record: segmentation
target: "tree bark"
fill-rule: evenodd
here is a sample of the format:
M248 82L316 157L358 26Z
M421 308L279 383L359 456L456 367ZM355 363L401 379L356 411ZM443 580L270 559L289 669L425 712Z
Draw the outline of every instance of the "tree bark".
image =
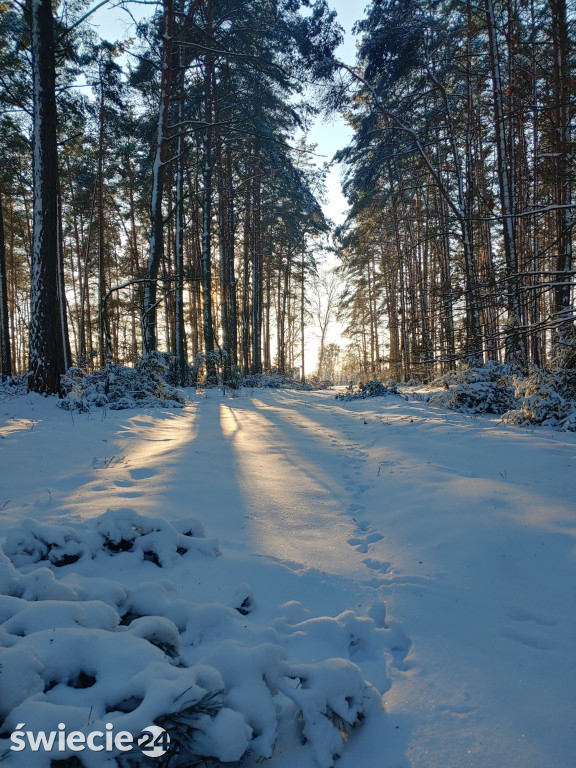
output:
M6 262L4 224L2 194L2 189L0 185L0 347L1 379L12 377L10 325L8 302Z
M208 52L205 57L204 66L204 118L206 126L203 137L203 166L202 170L203 190L202 219L201 271L202 293L202 307L204 350L206 356L206 372L208 383L216 383L216 369L214 361L210 359L209 355L215 348L215 341L212 310L212 282L211 267L213 183L213 130L212 126L214 110L214 58L212 53ZM212 0L207 0L206 17L206 33L210 40L213 20L213 5Z
M524 337L520 330L522 320L518 273L518 258L516 244L517 209L515 188L512 170L512 160L507 141L504 108L504 94L502 81L497 31L493 0L485 0L485 10L488 34L490 66L491 70L499 187L503 228L503 236L506 270L508 323L505 331L506 355L507 361L523 365L527 363L527 354Z
M65 370L66 364L63 338L59 259L59 236L57 191L58 183L57 137L57 115L55 91L54 25L50 0L31 0L33 83L33 181L34 195L33 240L31 264L31 306L29 340L29 385L31 390L43 393L58 393L60 389L60 376Z
M163 223L163 209L164 173L168 147L168 133L171 87L173 72L172 60L173 44L174 11L173 0L163 0L162 66L159 109L156 136L156 151L153 170L153 180L151 206L151 227L147 273L148 281L145 285L142 321L144 355L157 348L157 309L156 311L158 273L164 250Z

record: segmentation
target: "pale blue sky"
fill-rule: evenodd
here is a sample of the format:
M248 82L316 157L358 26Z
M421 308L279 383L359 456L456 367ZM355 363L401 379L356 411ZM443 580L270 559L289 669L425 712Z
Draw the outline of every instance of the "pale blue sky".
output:
M346 146L351 138L352 132L350 128L339 115L328 121L317 121L309 135L311 141L318 144L317 153L325 155L328 160L332 158L336 151ZM329 4L337 11L339 22L344 29L346 34L344 43L340 47L337 52L338 57L346 63L351 65L355 64L356 52L356 39L352 34L352 28L355 22L364 16L364 12L367 2L354 0L329 0ZM332 166L327 179L328 200L325 211L332 221L339 225L344 220L347 207L347 203L342 193L340 179L340 169L336 166Z

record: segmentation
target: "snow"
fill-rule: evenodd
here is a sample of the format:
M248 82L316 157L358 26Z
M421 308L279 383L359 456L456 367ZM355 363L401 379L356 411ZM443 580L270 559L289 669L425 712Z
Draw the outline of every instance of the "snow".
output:
M136 735L147 725L177 716L194 729L194 752L254 768L264 756L271 768L325 768L338 758L338 768L534 768L575 766L574 715L576 606L575 489L576 435L538 426L531 431L500 422L498 415L464 415L406 396L335 402L334 393L255 389L230 398L215 390L191 397L185 408L74 413L55 408L55 399L26 394L1 404L0 565L0 711L3 738L19 726L25 731L100 730L108 723ZM50 767L50 755L27 750L7 756L6 766ZM115 765L101 754L76 753L86 766Z

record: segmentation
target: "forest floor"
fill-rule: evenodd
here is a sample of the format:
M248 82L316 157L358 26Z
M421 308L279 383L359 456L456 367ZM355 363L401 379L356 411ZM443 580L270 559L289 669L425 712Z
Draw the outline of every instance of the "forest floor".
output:
M331 392L244 391L236 398L215 391L195 395L183 410L99 412L72 415L54 407L54 400L31 395L0 403L1 465L0 536L27 517L52 523L83 520L123 506L170 521L190 515L203 521L208 536L218 539L223 558L217 575L211 560L177 576L180 591L207 601L228 599L241 581L251 585L256 608L245 620L282 631L313 618L336 617L349 610L388 632L365 637L347 655L382 694L385 711L352 733L338 768L567 768L576 766L575 689L576 685L576 435L538 428L533 431L502 425L498 419L448 413L418 401L395 396L339 403ZM267 764L272 768L312 768L312 753L285 736ZM334 655L336 625L327 624L308 647L309 661ZM143 562L148 580L156 568L152 563Z

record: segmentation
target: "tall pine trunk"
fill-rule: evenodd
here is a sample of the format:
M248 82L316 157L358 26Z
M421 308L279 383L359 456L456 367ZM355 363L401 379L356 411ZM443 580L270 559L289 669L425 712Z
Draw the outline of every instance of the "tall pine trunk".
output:
M185 140L184 129L181 128L178 138L176 181L176 231L174 255L175 289L175 315L174 346L176 365L176 381L179 386L186 386L186 363L184 311L184 298L183 294L184 280L184 184ZM184 67L185 61L184 48L180 45L179 54L178 97L179 101L179 123L183 123L185 119L185 74Z
M520 328L522 322L518 272L518 259L516 239L517 209L516 193L513 176L511 152L507 140L504 107L504 91L502 81L497 26L494 9L493 0L485 0L485 10L488 33L490 67L491 71L497 157L497 170L500 194L500 204L503 223L503 238L506 269L506 298L508 317L505 333L506 357L507 361L525 365L527 361L527 352L525 346L525 340Z
M163 201L165 166L168 148L168 134L170 99L173 70L172 62L174 15L173 0L163 0L162 66L159 108L156 135L156 150L153 171L153 180L151 206L151 227L147 273L147 281L145 285L142 321L143 339L143 350L145 354L157 349L157 307L157 278L164 251L163 212Z
M31 0L31 17L33 80L33 183L34 193L33 242L31 264L31 308L29 338L29 385L31 390L44 393L58 393L60 388L60 376L66 368L62 305L62 293L60 285L58 203L57 117L55 87L54 25L50 0Z
M576 339L571 292L572 274L572 239L573 217L571 205L572 201L572 185L573 159L571 149L572 106L571 93L570 39L566 4L565 0L549 0L552 21L553 69L554 128L557 145L556 164L556 203L559 207L556 216L558 250L553 301L553 309L558 326L555 330L553 340L553 351L557 364L567 367L576 367Z
M204 345L204 350L206 357L206 373L208 383L216 383L216 370L214 361L210 358L210 354L215 348L215 340L212 309L212 264L211 259L212 237L213 175L214 166L213 159L213 145L214 85L214 57L210 51L205 55L204 68L204 119L206 126L204 130L202 153L202 179L203 185L201 266L202 302L202 318ZM213 19L213 5L212 0L207 0L206 15L206 35L209 46L211 40Z
M0 347L1 379L7 378L12 376L10 332L10 321L9 317L6 266L5 239L2 194L2 189L0 185Z
M262 223L261 195L262 175L260 161L256 160L255 175L253 190L253 228L252 235L253 239L252 254L252 374L262 374L261 341L263 293L262 270L262 235L261 231Z

